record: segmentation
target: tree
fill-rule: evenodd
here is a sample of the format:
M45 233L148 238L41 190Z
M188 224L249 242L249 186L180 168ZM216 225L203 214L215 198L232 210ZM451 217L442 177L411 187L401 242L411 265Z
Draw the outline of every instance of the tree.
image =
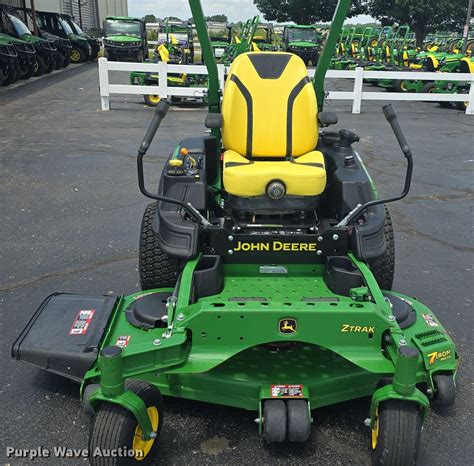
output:
M151 14L147 14L146 16L145 14L144 20L146 24L149 23L156 23L157 21L157 19L155 15Z
M465 20L467 9L467 0L369 0L368 9L368 13L380 20L385 25L390 25L396 22L403 24L409 25L416 35L417 46L421 48L426 35L431 32L446 30L454 30L462 28Z
M319 21L326 22L331 21L337 4L339 0L254 0L254 3L268 21L287 22L292 21L299 24L312 24ZM351 8L349 13L349 17L360 14L365 13L365 8L366 0L353 0Z
M208 16L204 19L206 19L206 21L214 22L218 22L227 23L228 21L228 17L224 14L217 14L215 15Z

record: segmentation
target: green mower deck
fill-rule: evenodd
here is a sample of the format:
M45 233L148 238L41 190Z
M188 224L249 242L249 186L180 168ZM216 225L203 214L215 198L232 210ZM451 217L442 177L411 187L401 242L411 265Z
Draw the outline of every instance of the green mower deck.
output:
M371 432L374 465L416 464L422 426L432 401L443 407L455 403L455 380L459 359L453 342L431 310L413 298L392 291L396 246L387 204L403 199L410 191L414 163L412 153L391 104L382 109L407 162L403 192L382 199L354 146L360 136L347 129L333 131L325 128L337 124L337 115L324 111L324 82L351 0L340 0L312 82L302 58L287 52L256 52L239 54L230 68L221 104L217 67L200 0L189 0L208 73L208 134L182 140L167 158L157 189L147 190L143 160L171 104L160 99L137 154L138 186L143 195L154 201L146 207L140 229L139 270L142 291L129 296L84 296L58 293L48 296L12 346L13 357L82 383L81 396L84 409L95 417L89 443L89 450L128 447L132 457L107 461L98 455L89 458L93 466L143 464L153 460L163 423L163 395L225 405L257 412L258 429L266 443L309 441L313 409L367 396L372 397L366 423ZM133 74L132 80L147 80L148 74ZM254 35L257 18L246 26ZM273 118L263 119L270 108Z

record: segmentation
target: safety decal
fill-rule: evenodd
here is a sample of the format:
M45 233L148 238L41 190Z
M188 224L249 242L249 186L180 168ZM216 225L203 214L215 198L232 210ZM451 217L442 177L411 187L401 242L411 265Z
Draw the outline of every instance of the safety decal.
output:
M303 397L303 387L301 384L293 385L283 384L285 385L271 385L271 398L299 398Z
M127 336L119 336L116 341L115 346L117 346L121 348L123 348L127 347L130 341L131 337L130 335L125 335Z
M432 314L422 314L423 317L428 326L434 327L438 327L439 326L437 322L434 319Z
M80 310L75 319L72 325L70 330L69 335L84 335L86 334L94 314L96 310Z

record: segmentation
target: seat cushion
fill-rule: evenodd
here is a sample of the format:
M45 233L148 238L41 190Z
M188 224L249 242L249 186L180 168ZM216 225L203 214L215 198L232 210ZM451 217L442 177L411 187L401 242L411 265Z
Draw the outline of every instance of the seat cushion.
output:
M237 56L229 71L225 86L222 105L223 125L222 131L223 143L225 148L254 159L271 157L284 159L291 156L297 157L312 151L317 146L318 136L317 101L314 88L309 78L306 66L301 58L290 53L274 52L251 52Z
M234 151L227 150L224 155L224 166L223 177L225 190L230 194L241 197L251 197L265 195L268 184L272 181L278 180L284 183L286 187L286 194L294 196L317 196L324 191L326 184L326 173L323 153L316 150L289 161L259 161L249 160Z

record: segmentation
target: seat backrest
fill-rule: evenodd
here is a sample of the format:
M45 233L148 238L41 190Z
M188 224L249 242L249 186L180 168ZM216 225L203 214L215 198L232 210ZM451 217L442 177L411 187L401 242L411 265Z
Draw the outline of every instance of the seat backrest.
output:
M268 157L282 158L291 156L297 157L315 149L318 137L317 108L316 95L303 60L294 54L275 52L253 52L239 55L231 66L225 87L222 107L223 121L223 146L249 158Z

